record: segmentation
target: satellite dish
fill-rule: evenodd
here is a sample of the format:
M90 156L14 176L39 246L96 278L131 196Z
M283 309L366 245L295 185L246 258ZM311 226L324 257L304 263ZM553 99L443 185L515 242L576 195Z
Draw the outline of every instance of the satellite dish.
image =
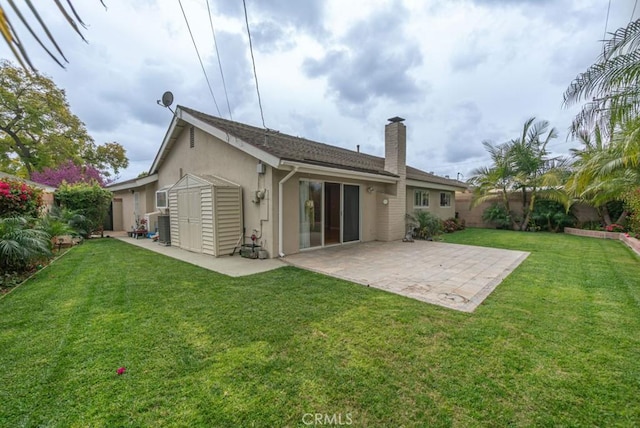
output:
M164 107L168 107L172 104L174 99L173 95L170 91L166 91L162 96L162 104Z

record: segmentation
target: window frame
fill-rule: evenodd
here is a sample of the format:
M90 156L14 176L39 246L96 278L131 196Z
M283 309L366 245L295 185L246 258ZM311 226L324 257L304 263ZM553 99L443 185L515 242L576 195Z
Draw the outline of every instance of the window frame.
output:
M440 192L440 207L444 207L448 208L452 206L451 201L451 193L449 192ZM445 204L443 204L443 195L445 198Z
M414 189L414 208L429 208L430 206L430 191L426 189ZM417 195L419 194L424 195L425 193L427 197L426 200L426 205L422 204L416 204L417 200ZM420 201L424 203L424 200L421 196Z

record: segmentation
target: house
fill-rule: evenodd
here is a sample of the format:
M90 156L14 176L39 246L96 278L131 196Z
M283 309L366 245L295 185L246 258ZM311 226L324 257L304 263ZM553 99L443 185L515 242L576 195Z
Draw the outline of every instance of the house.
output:
M249 236L254 235L256 244L271 257L282 256L313 248L355 242L400 240L406 235L406 214L418 209L429 210L443 219L455 216L455 192L467 188L462 182L437 176L406 165L406 128L401 117L391 118L385 128L385 158L378 157L208 115L179 105L147 176L111 185L109 189L114 192L113 217L115 230L133 228L140 218L150 212L149 228L154 231L156 215L163 219L162 226L170 236L171 245L216 256L230 254L239 243L250 243Z

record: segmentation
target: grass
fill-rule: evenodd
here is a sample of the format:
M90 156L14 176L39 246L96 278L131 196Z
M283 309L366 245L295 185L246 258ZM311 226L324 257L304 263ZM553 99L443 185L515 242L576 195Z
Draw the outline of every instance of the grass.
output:
M91 241L73 250L0 300L0 426L303 426L314 418L305 414L326 414L330 421L357 426L637 426L640 422L640 260L620 242L561 235L485 230L468 230L446 236L446 241L531 251L529 258L499 286L473 314L462 313L289 267L249 277L229 278L110 239ZM115 374L120 365L128 367L124 376Z

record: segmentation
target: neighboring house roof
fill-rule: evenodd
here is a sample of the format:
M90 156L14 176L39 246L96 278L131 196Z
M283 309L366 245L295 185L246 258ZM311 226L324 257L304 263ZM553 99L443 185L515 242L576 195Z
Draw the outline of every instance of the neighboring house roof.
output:
M158 180L158 174L152 174L147 176L139 177L107 185L105 188L113 192L117 191L128 190L144 186L144 185L152 183Z
M295 162L313 166L332 168L367 173L389 178L398 177L384 169L384 158L338 147L282 133L274 130L261 128L213 116L182 106L178 106L174 119L150 170L151 174L155 174L175 142L179 133L185 126L181 120L199 122L212 130L220 130L223 134L218 136L246 150L260 159L262 153L266 161L273 166L278 167L284 162ZM407 166L407 178L416 182L434 183L450 187L454 190L467 188L462 182L441 177ZM229 135L234 137L233 143ZM198 122L191 125L197 126Z
M57 190L56 187L51 186L34 182L17 176L0 171L0 178L7 178L22 181L33 187L39 188L45 192L49 193L53 193Z

